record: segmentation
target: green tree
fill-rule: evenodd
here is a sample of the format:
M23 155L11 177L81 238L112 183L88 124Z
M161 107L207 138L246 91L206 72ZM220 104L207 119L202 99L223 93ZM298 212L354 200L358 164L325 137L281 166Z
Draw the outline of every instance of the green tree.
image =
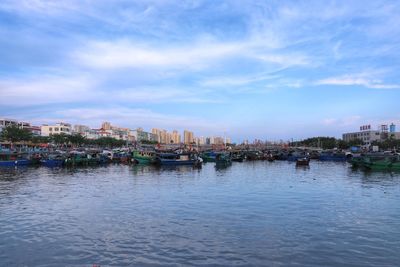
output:
M49 143L51 141L49 137L45 136L33 136L31 140L33 144L34 142L34 144Z
M85 144L87 140L86 139L86 138L82 136L82 135L78 133L79 134L75 134L69 135L66 137L68 143L75 145L80 145Z
M6 141L14 142L27 141L31 140L32 136L32 134L29 130L25 129L22 129L17 126L13 125L5 127L1 133L1 139L5 140Z
M50 140L54 143L58 145L64 144L68 143L68 138L66 134L62 133L60 134L54 134L50 136Z

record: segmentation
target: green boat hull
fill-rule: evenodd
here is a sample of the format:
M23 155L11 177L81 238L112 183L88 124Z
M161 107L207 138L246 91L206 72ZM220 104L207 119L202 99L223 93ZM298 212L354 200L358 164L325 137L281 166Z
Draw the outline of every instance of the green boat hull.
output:
M149 155L143 155L139 152L138 151L134 151L132 155L132 158L138 162L140 164L151 164L155 162L156 158L155 156Z

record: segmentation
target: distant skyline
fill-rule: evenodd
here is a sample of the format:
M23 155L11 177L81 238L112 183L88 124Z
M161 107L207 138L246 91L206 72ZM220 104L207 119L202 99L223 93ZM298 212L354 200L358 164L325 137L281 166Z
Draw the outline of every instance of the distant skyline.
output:
M357 131L360 125L369 124L374 128L383 123L400 125L400 26L400 2L394 1L170 1L80 1L2 0L0 7L0 116L24 120L39 124L61 121L97 127L105 120L122 127L151 129L156 128L182 131L189 128L197 135L229 135L235 143L245 139L278 140L299 139L312 136L331 136L340 137L343 132Z

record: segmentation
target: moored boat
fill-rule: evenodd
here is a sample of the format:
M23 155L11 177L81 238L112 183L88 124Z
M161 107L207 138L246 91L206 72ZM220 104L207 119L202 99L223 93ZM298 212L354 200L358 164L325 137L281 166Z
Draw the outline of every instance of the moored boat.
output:
M201 158L202 158L204 162L215 162L216 160L216 153L213 151L206 151L201 154Z
M216 154L216 166L219 167L226 167L232 165L232 162L230 153L225 152L221 152Z
M164 165L174 166L175 165L188 165L197 166L202 163L202 159L197 156L197 154L189 153L159 153L161 154L157 154L156 160L157 164Z
M10 167L23 166L27 166L32 164L32 160L29 159L27 155L28 154L18 153L4 153L0 154L0 167Z
M304 157L302 158L298 158L296 161L296 166L309 166L310 159L308 157Z
M242 152L238 151L235 151L231 153L231 160L237 162L243 162L245 158L245 156Z
M151 164L156 162L156 153L152 151L142 151L136 150L132 152L132 157L134 160L140 164Z
M65 158L60 154L50 154L40 160L41 165L47 167L51 168L58 167L62 167L64 164Z

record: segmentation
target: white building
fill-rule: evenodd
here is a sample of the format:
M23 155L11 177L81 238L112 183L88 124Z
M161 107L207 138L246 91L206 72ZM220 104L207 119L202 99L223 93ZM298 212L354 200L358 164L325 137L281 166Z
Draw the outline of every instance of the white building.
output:
M390 131L388 131L388 126L386 125L382 125L378 128L381 130L372 130L370 125L365 125L360 127L360 131L357 132L345 133L342 136L343 140L347 142L357 140L362 140L364 143L364 145L371 145L372 142L377 141L382 141L386 140L390 138L396 139L400 139L400 134L399 132L395 132L395 126L393 123L390 127Z
M0 118L0 132L2 132L2 130L6 127L13 125L17 126L18 125L18 121L16 120L4 118Z
M49 136L55 134L65 134L70 135L72 132L72 128L71 124L67 123L60 122L53 125L42 125L41 128L41 135L44 136Z

